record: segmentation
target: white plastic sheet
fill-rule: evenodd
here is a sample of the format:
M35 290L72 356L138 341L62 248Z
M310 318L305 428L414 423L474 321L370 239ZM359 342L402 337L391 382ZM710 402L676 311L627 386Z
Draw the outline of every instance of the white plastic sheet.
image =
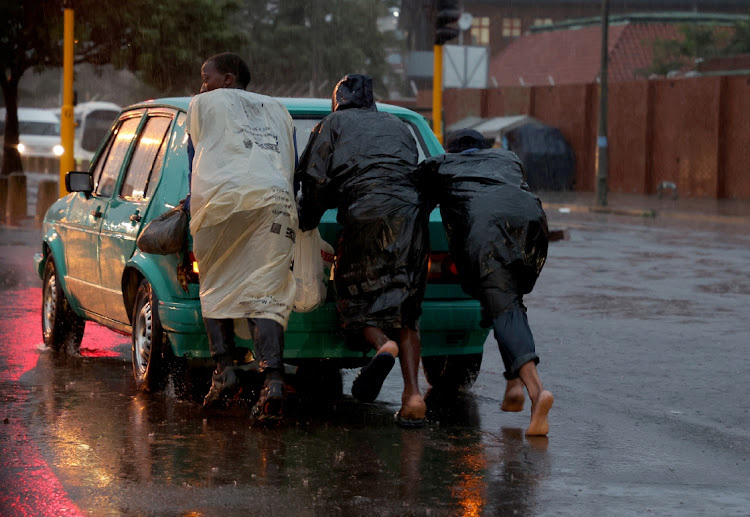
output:
M270 318L286 327L295 292L295 282L290 269L298 225L292 182L294 168L293 125L292 119L285 107L272 98L237 89L219 89L194 96L188 112L188 127L195 149L191 187L191 216L190 229L193 236L193 251L200 268L200 296L204 318Z
M293 311L298 312L310 312L323 304L326 298L329 280L334 259L334 248L320 236L319 230L316 228L310 231L299 232L295 246L293 272L296 283L296 293L293 304Z

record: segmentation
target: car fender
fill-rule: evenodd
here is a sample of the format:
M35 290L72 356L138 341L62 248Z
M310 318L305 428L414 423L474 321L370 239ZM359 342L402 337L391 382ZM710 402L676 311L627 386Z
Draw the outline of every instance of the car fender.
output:
M174 296L176 280L168 279L164 273L165 268L156 263L163 257L144 253L137 249L136 251L128 262L123 273L122 284L123 302L126 308L132 308L135 299L135 295L141 278L146 279L151 285L157 297L160 301L171 301L176 297Z
M43 241L42 252L34 254L34 262L39 276L44 282L44 273L48 257L51 255L55 263L57 274L57 279L71 307L76 314L81 317L86 317L80 306L78 299L71 295L67 288L67 273L62 242L59 235L52 225L45 225L47 228L42 240Z

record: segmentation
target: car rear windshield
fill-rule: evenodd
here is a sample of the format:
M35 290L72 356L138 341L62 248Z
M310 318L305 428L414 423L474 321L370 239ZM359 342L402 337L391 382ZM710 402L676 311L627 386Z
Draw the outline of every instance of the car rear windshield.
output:
M296 131L297 155L301 156L309 140L311 134L316 125L322 120L319 118L307 118L302 117L298 118L294 118L294 123ZM419 157L419 162L423 161L426 157L426 150L424 142L418 133L418 129L409 122L404 121L414 138L417 145Z

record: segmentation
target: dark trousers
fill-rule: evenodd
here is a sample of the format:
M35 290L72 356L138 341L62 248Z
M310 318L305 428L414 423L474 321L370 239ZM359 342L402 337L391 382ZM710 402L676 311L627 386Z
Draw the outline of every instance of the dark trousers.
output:
M258 363L261 372L267 369L283 369L284 332L282 325L273 320L258 318L248 318L249 325L253 341L254 354ZM211 355L214 360L219 361L223 358L233 358L235 351L234 320L230 319L214 319L204 318L204 324L206 329Z
M523 287L512 272L504 269L498 269L483 279L477 296L486 315L492 318L495 335L505 368L504 376L508 380L519 378L519 369L530 360L538 364L540 359L535 352L535 342L527 319L526 308L523 304L521 291Z

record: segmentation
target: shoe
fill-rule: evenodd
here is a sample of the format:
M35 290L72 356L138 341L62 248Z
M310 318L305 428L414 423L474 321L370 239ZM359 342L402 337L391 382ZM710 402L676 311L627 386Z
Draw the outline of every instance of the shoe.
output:
M225 366L221 371L215 370L212 376L212 383L208 393L205 397L203 403L203 408L206 409L210 407L220 399L223 394L227 394L232 391L238 384L237 377L233 367L229 366Z
M282 420L283 414L285 391L283 380L266 380L259 399L253 408L252 413L253 417L259 422L275 420Z
M387 352L383 352L372 358L369 363L360 370L353 382L351 393L358 401L369 403L374 401L378 395L386 378L395 364L395 357L391 354Z
M426 422L426 418L418 419L411 419L401 418L400 411L394 414L394 422L401 427L407 429L415 429L424 427Z

